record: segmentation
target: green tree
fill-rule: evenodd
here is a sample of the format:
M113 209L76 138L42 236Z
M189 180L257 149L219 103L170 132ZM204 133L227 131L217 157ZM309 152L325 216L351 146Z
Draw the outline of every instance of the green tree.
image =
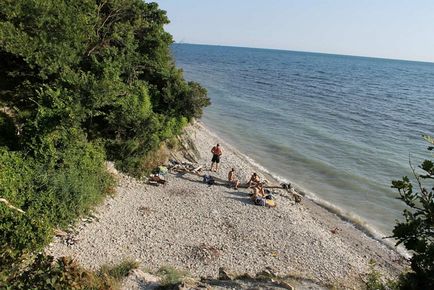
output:
M393 231L393 237L397 239L397 244L402 244L413 253L411 260L411 267L412 271L403 275L400 282L401 289L434 289L434 203L433 194L434 164L432 160L425 160L419 167L423 173L419 174L412 168L415 178L416 184L415 188L407 175L400 180L392 181L392 187L398 189L401 200L410 208L404 210L405 221L397 223ZM434 140L430 137L425 136L424 138L433 145L434 145ZM433 150L434 146L429 145L428 150ZM429 184L428 187L423 185L424 181Z
M201 116L203 107L210 104L205 89L196 83L186 81L172 59L170 48L172 37L163 28L169 22L166 13L155 4L137 0L2 0L0 8L0 196L26 213L19 214L0 202L0 286L22 268L20 260L41 249L50 239L53 228L67 225L80 215L85 214L111 191L112 181L105 168L105 158L115 161L122 170L139 175L145 172L146 162L161 143L179 133L190 120Z
M184 81L181 69L176 68L170 52L171 37L163 28L169 22L165 11L159 9L157 3L149 3L139 0L34 0L5 0L0 7L0 105L9 109L11 117L20 134L19 145L32 153L39 150L41 136L66 128L76 128L86 133L89 141L102 140L109 157L123 166L124 171L137 167L140 160L150 154L161 142L180 132L186 121L201 116L203 107L210 103L205 90L196 83Z

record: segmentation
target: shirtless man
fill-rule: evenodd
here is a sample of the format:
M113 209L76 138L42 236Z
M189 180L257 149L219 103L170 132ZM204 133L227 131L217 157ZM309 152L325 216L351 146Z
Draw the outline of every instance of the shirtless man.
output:
M235 174L235 170L233 167L229 173L228 172L228 177L229 185L233 186L235 190L237 190L240 183L239 180L236 179Z
M222 155L222 151L223 151L219 144L218 144L211 149L211 153L213 154L211 167L211 171L213 171L214 164L216 164L216 167L215 172L217 172L219 167L220 157Z
M257 186L260 182L260 180L259 176L255 173L253 173L248 183L248 187L253 187Z

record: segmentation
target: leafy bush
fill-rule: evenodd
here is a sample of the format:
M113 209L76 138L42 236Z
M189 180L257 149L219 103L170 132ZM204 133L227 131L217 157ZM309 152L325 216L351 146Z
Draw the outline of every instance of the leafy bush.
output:
M47 256L39 253L29 264L24 271L14 276L12 275L2 289L32 289L39 290L54 289L75 289L79 290L84 289L99 289L103 290L110 289L119 289L121 280L128 275L131 270L138 267L137 262L128 261L124 261L117 265L110 267L105 266L96 272L89 271L82 268L72 259L65 257L55 259L51 256Z
M397 281L389 280L385 282L383 281L381 273L375 268L376 265L375 260L370 259L369 263L369 267L370 269L367 275L367 281L365 282L367 290L392 290L399 289L399 285Z
M164 289L176 284L182 281L182 280L185 276L186 278L187 272L168 266L166 266L160 268L157 273L162 279L161 282L161 288Z
M105 156L101 146L88 143L81 134L67 133L58 133L55 138L51 136L44 138L42 151L37 159L30 157L25 158L19 152L10 152L5 149L0 149L0 195L8 200L15 206L24 210L26 214L18 214L10 209L2 206L0 208L1 221L0 226L1 239L0 244L1 248L9 248L19 251L27 249L38 250L46 243L50 236L51 228L59 226L65 226L72 222L75 218L86 213L103 198L113 184L111 178L105 170ZM57 145L63 147L52 152L49 148Z
M432 183L427 187L422 184L423 180L432 181L434 178L434 163L430 160L425 160L419 167L424 173L418 175L413 167L414 176L417 184L415 188L410 180L406 175L402 180L396 180L392 182L392 187L398 189L401 200L410 208L404 210L405 221L397 223L393 231L393 237L397 239L397 244L402 244L413 253L411 260L411 267L412 271L403 275L400 280L400 287L403 289L434 289L434 202L433 193L434 187ZM427 141L434 145L434 140L429 137L424 137ZM429 146L427 150L433 150L434 146Z
M203 107L210 103L205 90L196 83L184 81L181 70L176 68L170 53L171 36L162 27L169 22L164 11L160 10L156 3L147 3L141 0L13 0L5 0L0 6L0 128L0 197L8 200L12 205L25 211L23 215L0 203L0 281L25 269L18 261L43 248L50 239L53 228L66 226L79 216L86 213L111 191L112 181L105 169L104 162L107 156L124 171L140 176L146 172L148 166L158 159L153 156L163 142L172 138L193 118L201 116ZM41 258L34 266L43 267L47 262Z
M120 280L125 277L130 273L130 271L139 267L139 263L137 261L129 260L125 260L116 265L112 266L105 265L101 267L98 273L99 276L103 276L106 275L112 277L117 280Z
M86 132L88 140L101 140L106 149L109 158L122 164L122 170L135 172L140 159L158 148L160 142L178 134L187 121L201 116L203 107L210 103L206 90L196 83L185 81L181 71L175 67L170 52L171 37L162 27L169 22L164 11L160 10L156 3L146 3L140 0L87 0L77 1L33 0L7 1L0 6L0 81L0 103L13 109L13 125L23 128L21 138L25 145L38 143L38 136L46 136L60 128L76 128ZM130 157L129 163L122 161Z

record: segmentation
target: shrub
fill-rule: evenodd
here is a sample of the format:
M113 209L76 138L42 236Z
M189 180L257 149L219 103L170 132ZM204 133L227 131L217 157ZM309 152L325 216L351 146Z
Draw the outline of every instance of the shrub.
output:
M99 276L103 276L106 275L112 277L118 281L125 277L129 274L131 270L136 269L139 267L139 262L131 260L125 260L116 265L112 266L105 265L101 267L98 273Z
M163 288L173 285L174 285L182 281L182 280L187 274L187 272L168 266L166 266L160 268L157 273L162 279L161 281L162 287Z
M432 183L427 186L422 185L424 181L431 182L434 178L434 163L430 160L425 160L419 167L422 172L419 175L413 167L412 168L416 182L415 187L407 176L403 177L402 180L396 180L392 182L392 187L398 190L401 199L409 208L404 210L405 221L397 223L393 231L393 237L397 239L397 245L402 243L405 247L413 253L411 260L411 271L403 275L400 280L400 287L403 289L434 289L434 195L433 193L434 187ZM434 140L430 137L425 136L425 140L434 145ZM428 146L428 150L433 150L434 146Z
M39 254L28 264L25 270L10 277L2 289L21 289L25 290L30 289L40 290L53 289L75 289L79 290L84 289L99 289L103 290L110 289L119 289L121 280L129 274L130 270L138 267L137 262L128 261L124 261L117 265L110 267L105 266L96 272L89 271L84 269L73 260L66 257L55 259L51 256Z
M53 151L44 149L34 157L26 156L18 152L11 152L4 148L0 148L0 196L7 199L11 204L25 211L22 215L0 203L0 276L6 277L13 263L22 259L32 252L40 250L50 241L53 228L65 226L73 222L78 216L88 213L90 209L103 199L113 185L113 181L105 168L105 156L101 146L90 143L85 140L84 135L77 132L71 131L69 132L57 132L56 137L50 136L43 137L44 141L42 146L48 148L57 148Z
M0 203L0 280L21 267L18 261L43 248L50 238L53 228L66 226L79 216L85 214L109 192L113 182L103 166L106 156L123 170L138 176L145 173L161 143L179 133L189 120L202 114L202 108L210 103L205 89L184 79L181 70L176 68L170 53L171 36L163 28L169 22L165 12L159 9L157 4L138 0L61 0L16 0L2 2L0 6L0 87L0 147L0 197L5 198L15 206L24 210L26 214L18 214ZM42 258L34 265L40 268L49 263Z
M369 262L369 271L367 275L367 281L365 282L367 290L395 290L399 289L397 281L391 280L383 281L383 278L380 272L375 268L376 264L375 260L371 259Z

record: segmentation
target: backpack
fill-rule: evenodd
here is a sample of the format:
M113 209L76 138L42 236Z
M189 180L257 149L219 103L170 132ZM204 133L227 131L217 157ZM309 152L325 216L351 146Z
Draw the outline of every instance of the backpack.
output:
M261 206L265 206L266 204L266 200L263 198L257 197L254 202L255 204Z
M214 178L211 176L206 174L205 176L204 174L203 181L203 182L208 184L209 185L213 185L215 182Z

